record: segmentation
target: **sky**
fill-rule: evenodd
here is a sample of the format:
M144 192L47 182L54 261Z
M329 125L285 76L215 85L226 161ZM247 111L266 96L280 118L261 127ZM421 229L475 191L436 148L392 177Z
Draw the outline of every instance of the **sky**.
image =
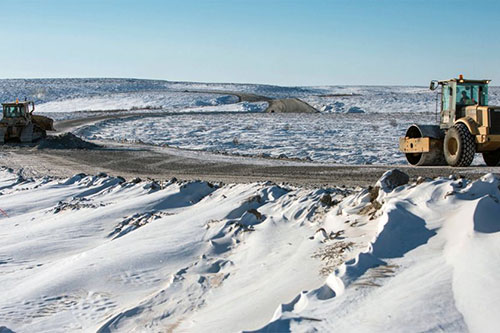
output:
M254 83L291 86L322 85L425 85L432 79L446 79L463 74L466 78L493 79L492 85L500 85L500 1L492 0L465 1L457 0L352 0L348 1L322 0L202 0L198 1L140 0L0 0L0 11L2 15L0 66L0 78L112 77L156 79L175 81Z

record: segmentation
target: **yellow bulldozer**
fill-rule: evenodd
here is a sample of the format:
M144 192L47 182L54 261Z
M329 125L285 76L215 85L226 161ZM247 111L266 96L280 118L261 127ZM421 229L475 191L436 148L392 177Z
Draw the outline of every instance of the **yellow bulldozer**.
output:
M488 106L488 85L491 80L467 80L461 74L458 78L440 81L432 80L430 86L431 91L441 87L440 100L440 125L411 125L399 142L400 150L405 153L408 163L416 166L435 165L447 165L461 167L469 166L472 162L476 153L481 153L487 166L497 166L500 162L500 106Z
M0 143L3 143L7 141L19 141L22 143L27 143L35 141L46 136L46 131L53 131L54 129L52 119L41 115L33 115L35 106L33 101L20 101L16 100L16 102L10 103L2 103L3 111L3 117L0 121Z

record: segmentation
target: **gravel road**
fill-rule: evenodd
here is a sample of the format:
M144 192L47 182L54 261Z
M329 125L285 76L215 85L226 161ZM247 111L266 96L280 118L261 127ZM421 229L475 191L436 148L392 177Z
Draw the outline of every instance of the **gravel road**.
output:
M28 176L39 176L48 175L60 177L68 177L77 173L97 174L101 172L130 179L135 177L165 180L175 177L179 179L189 180L198 179L214 182L235 183L242 183L262 181L269 181L305 187L329 187L344 186L349 187L373 185L380 176L388 169L397 168L410 175L414 180L419 176L435 178L440 176L447 177L452 174L475 179L489 172L500 173L500 167L488 167L484 166L464 168L438 167L411 167L406 165L394 166L365 166L320 164L285 160L254 158L219 155L209 153L151 146L113 143L105 143L104 147L99 149L83 150L49 149L40 150L35 147L6 145L0 148L1 165L17 169L23 168L24 174Z
M130 179L135 177L165 180L175 177L179 179L189 180L198 179L214 182L237 183L268 181L306 187L329 187L344 186L349 187L373 185L382 174L389 169L397 168L410 175L413 180L420 176L433 178L454 175L475 179L489 172L500 173L500 167L477 166L466 168L436 167L413 167L406 165L391 166L377 165L341 165L314 163L297 161L220 155L207 152L191 151L138 144L106 142L99 142L103 148L86 150L56 149L38 149L33 145L20 145L8 144L0 147L0 165L16 169L22 169L25 176L40 176L49 175L59 177L68 177L78 173L96 174L101 172ZM111 113L90 118L67 120L56 123L55 127L61 132L70 131L82 126L113 118L136 117L141 114L131 114ZM256 101L269 99L263 96L234 93L242 100ZM145 113L144 116L166 115L159 113Z

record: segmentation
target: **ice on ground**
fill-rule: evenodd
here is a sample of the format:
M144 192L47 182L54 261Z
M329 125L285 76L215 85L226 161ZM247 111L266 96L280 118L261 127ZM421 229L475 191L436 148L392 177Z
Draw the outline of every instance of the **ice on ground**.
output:
M428 180L403 185L407 179L390 179L396 172L386 174L377 187L352 193L337 189L306 190L265 183L217 185L204 182L181 182L127 181L119 177L77 175L64 180L45 178L27 179L20 173L3 168L0 173L0 324L13 331L212 331L348 331L365 332L418 330L493 332L500 324L498 319L500 290L496 282L500 277L499 247L500 227L497 217L500 212L499 179L491 173L474 182L456 178Z
M433 122L434 114L406 114L404 122L398 119L401 115L392 113L336 114L256 114L179 114L163 117L138 117L125 120L109 120L82 128L76 133L87 139L93 140L98 139L102 140L135 141L194 150L200 150L237 155L269 157L277 158L282 157L341 164L396 164L406 163L404 154L400 153L397 146L398 138L406 132L407 122Z

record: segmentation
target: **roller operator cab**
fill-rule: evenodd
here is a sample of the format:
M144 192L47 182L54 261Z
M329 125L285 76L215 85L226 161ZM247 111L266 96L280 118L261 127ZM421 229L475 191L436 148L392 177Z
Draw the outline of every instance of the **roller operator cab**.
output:
M431 81L430 90L440 90L440 125L421 125L415 124L409 127L404 138L400 138L400 149L406 156L409 163L417 166L432 165L469 166L472 162L476 153L482 153L485 163L489 166L497 166L500 162L500 106L488 106L488 85L491 80L467 80L461 76L457 79L453 79L441 81Z
M0 144L9 141L32 142L46 136L46 131L54 130L53 125L53 120L47 117L37 115L33 115L34 109L34 102L30 101L18 101L11 103L3 103L3 116L0 122Z

